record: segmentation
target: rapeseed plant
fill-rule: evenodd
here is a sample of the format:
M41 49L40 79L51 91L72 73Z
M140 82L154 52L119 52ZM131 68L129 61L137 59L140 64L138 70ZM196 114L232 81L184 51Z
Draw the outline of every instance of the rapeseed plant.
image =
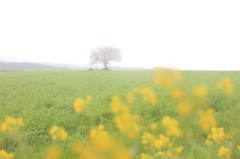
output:
M211 128L216 126L217 124L216 120L215 119L212 115L214 112L214 110L209 108L210 109L206 109L208 110L204 112L205 111L200 110L199 113L200 118L199 123L203 130L206 131L210 130Z
M49 132L49 133L51 136L52 140L54 140L54 141L58 139L62 140L60 141L65 141L67 139L68 135L68 134L64 129L64 128L56 126L52 126L52 127Z
M133 103L134 101L134 97L132 93L130 92L126 94L126 99L128 103Z
M86 108L86 104L85 100L84 100L81 98L77 98L74 104L73 105L76 112L83 112ZM87 103L90 103L91 98L88 97L87 99Z
M49 147L45 154L45 159L60 159L62 154L62 149L58 146L54 145L54 146Z
M223 78L218 84L217 87L220 91L221 89L225 94L230 95L231 95L233 90L233 86L232 82L230 78L226 77L227 78Z
M0 159L12 159L14 157L12 153L8 153L4 150L0 149Z
M218 156L225 156L226 159L232 159L231 155L232 153L230 149L222 146L222 148L221 146L219 150L218 151Z
M11 131L18 128L19 126L23 126L23 118L18 118L6 117L4 122L2 123L1 124L1 130L2 132L6 132Z

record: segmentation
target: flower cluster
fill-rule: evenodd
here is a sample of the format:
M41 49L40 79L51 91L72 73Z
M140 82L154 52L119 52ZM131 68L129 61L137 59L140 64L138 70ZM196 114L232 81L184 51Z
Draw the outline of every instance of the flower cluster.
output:
M145 149L153 148L158 149L160 149L164 147L164 146L168 146L169 141L170 143L170 138L166 136L163 134L159 134L157 138L155 135L154 135L148 132L145 132L141 137L142 141L142 145L143 144Z
M225 78L223 79L218 83L217 88L223 91L225 94L230 95L232 94L233 89L233 85L230 78Z
M135 88L132 90L136 93L139 93L142 97L142 102L146 103L148 102L152 105L156 105L156 95L152 89L148 87L144 88L141 89L139 88Z
M155 149L157 153L153 155L148 154L144 153L141 154L141 159L153 158L159 156L166 156L169 158L175 158L179 157L180 153L182 152L183 148L182 146L178 147L174 147L172 142L175 135L177 138L183 137L183 131L180 129L179 128L177 120L174 119L169 117L170 116L167 116L162 119L162 123L165 129L165 134L163 133L161 133L157 136L149 132L145 132L141 137L142 141L141 141L144 146L145 149ZM156 124L154 124L154 129L156 126Z
M1 128L0 130L3 132L11 131L18 128L18 127L23 125L23 118L19 117L21 118L18 118L6 117L4 122L2 123L1 124Z
M116 124L118 129L119 129L121 133L127 134L129 138L134 138L138 137L140 130L139 121L140 123L140 117L131 113L129 107L125 105L123 105L118 96L113 96L111 106L110 104L113 113L117 115L114 120Z
M207 95L208 91L207 87L203 86L198 86L196 87L195 87L193 91L195 95L196 96L200 98L203 98Z
M67 139L68 135L68 134L64 129L64 128L56 126L52 126L52 127L49 132L49 133L51 136L52 140L55 140L60 139L61 141L65 141Z
M79 113L84 111L86 108L86 104L90 104L91 102L92 97L91 96L87 96L86 99L87 100L85 100L81 98L77 98L73 105L74 108L76 112L80 112Z
M60 159L62 154L62 149L58 146L54 145L56 146L53 146L49 147L46 153L45 154L45 158L48 159Z
M84 144L78 143L73 144L73 150L78 156L78 158L85 159L130 159L131 157L130 152L128 151L120 145L115 141L114 141L112 137L111 138L105 130L104 132L104 127L103 125L99 125L96 129L93 129L91 130L89 139L88 144Z
M166 88L172 88L176 82L180 81L181 79L180 72L177 70L170 70L162 68L156 68L156 72L155 83L160 86L162 86Z
M12 159L13 158L13 154L12 153L8 153L4 150L0 149L0 159Z
M218 151L218 156L223 156L227 159L232 159L231 155L232 153L230 149L222 146L222 148L221 146L219 150Z
M216 126L217 124L216 120L215 119L212 115L214 112L214 110L209 108L209 110L208 108L206 112L205 112L201 110L200 112L199 110L199 114L200 118L199 123L203 130L206 131L210 130L211 128Z
M174 135L178 137L183 137L183 132L180 128L179 130L178 123L178 121L173 118L169 117L170 116L165 116L162 120L162 124L164 125L166 130L165 131L166 135L168 136L172 136Z
M208 135L208 139L211 140L212 140L219 144L219 143L223 143L222 142L231 138L230 134L227 134L224 132L224 128L218 128L214 127L212 128L211 129L211 134Z
M119 96L116 95L112 97L112 102L110 106L112 111L114 114L121 113L128 113L130 110L128 106L122 104L122 102L120 100Z

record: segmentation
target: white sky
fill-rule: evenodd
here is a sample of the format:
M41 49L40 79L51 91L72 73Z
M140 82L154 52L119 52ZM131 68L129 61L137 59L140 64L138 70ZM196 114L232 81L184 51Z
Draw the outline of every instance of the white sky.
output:
M37 0L0 0L0 58L11 61L26 62L45 62L79 64L88 64L90 51L92 48L102 45L110 45L119 49L123 52L122 57L122 62L111 64L117 66L140 67L152 68L156 66L171 67L182 69L223 70L240 70L240 0L139 0Z

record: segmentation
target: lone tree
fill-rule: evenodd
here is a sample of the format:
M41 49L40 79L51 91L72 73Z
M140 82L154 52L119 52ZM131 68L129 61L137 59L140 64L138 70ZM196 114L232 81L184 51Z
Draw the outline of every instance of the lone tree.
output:
M113 61L119 62L117 61L121 61L122 57L121 56L122 52L118 49L111 46L100 46L98 47L97 47L91 50L90 57L90 65L95 64L103 64L106 70L108 69L107 66L111 64L109 63Z

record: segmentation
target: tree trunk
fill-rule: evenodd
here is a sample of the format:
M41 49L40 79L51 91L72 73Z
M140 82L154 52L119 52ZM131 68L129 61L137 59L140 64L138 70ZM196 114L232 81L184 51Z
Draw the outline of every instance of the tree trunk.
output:
M107 64L104 63L105 68L103 69L107 69Z

